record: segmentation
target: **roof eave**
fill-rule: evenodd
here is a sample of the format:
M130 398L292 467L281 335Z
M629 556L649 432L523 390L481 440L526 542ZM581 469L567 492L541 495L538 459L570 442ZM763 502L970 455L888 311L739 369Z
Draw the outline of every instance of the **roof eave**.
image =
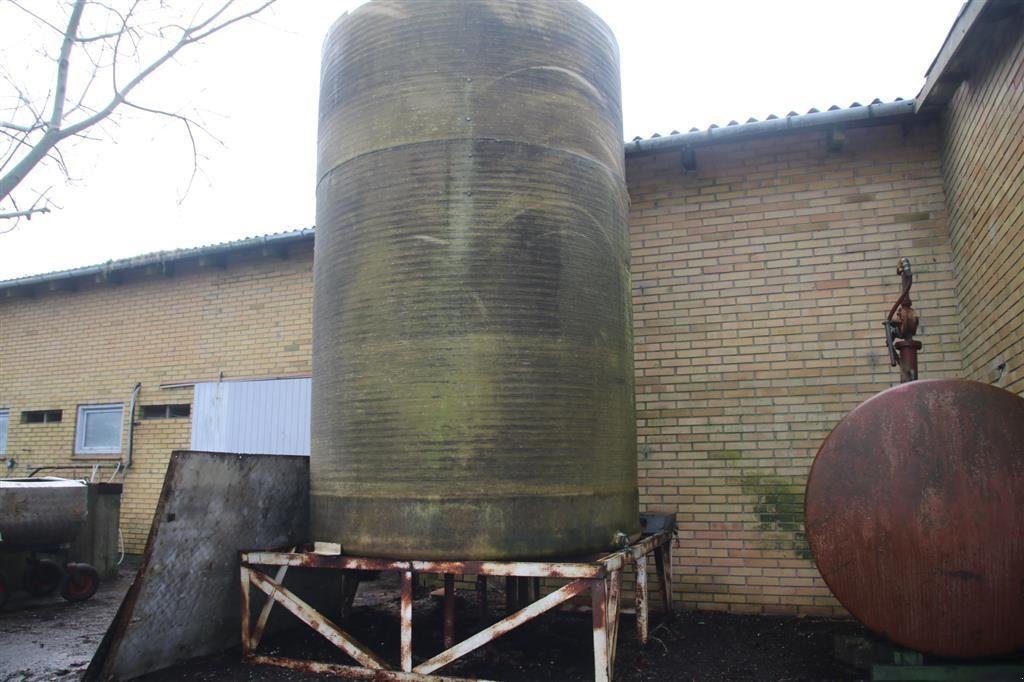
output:
M915 112L915 100L900 100L825 111L715 128L704 130L632 141L625 144L626 157L651 154L683 148L690 148L800 131L815 127L864 125L891 121L913 116Z
M993 4L993 0L967 0L946 37L943 44L929 68L926 77L926 81L916 99L915 111L920 111L925 108L943 104L939 100L947 95L946 88L940 87L950 81L960 82L961 77L954 67L958 59L962 55L967 37L978 23L980 18L988 7Z
M191 259L223 255L253 248L283 246L291 242L300 241L311 238L314 232L314 227L286 232L266 235L206 246L159 252L100 264L0 281L0 291L31 288L74 279L102 277L107 278L114 274L156 265L165 265Z

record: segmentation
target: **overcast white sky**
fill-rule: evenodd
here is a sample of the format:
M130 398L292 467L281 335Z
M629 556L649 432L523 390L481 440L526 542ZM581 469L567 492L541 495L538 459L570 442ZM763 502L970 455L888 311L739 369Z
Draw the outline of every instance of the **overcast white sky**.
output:
M0 279L98 263L158 250L200 245L313 225L317 90L321 41L332 21L361 0L282 0L257 23L247 23L215 38L156 76L140 101L173 102L178 110L196 109L224 145L202 140L202 172L183 201L179 202L191 175L192 155L182 126L172 120L132 114L121 119L104 140L79 144L66 154L76 184L55 187L51 196L62 207L0 236ZM586 0L614 29L621 49L625 139L718 123L829 106L915 96L962 3L955 0ZM0 13L0 45L31 44L50 36L14 34ZM0 53L7 69L20 70L6 47ZM28 6L53 0L23 0Z

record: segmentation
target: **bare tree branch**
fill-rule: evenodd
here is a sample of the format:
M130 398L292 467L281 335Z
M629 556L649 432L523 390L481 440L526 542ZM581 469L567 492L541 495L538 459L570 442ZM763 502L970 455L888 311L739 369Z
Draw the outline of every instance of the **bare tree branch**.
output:
M0 213L0 220L13 220L14 222L7 228L0 231L0 235L13 231L18 225L22 218L30 221L33 215L49 213L50 209L47 204L51 203L45 198L50 188L38 194L35 201L28 209L21 210L16 201L12 201L16 211L5 213ZM45 203L41 207L39 203Z
M32 215L49 213L50 209L47 207L41 207L37 208L31 208L19 211L4 213L0 213L0 220L5 219L11 219L23 217L31 220Z
M53 108L48 127L51 131L59 129L63 118L71 51L74 44L85 3L85 0L76 0L64 36L59 57Z
M144 0L124 0L125 9L116 8L111 0L73 0L64 30L41 8L27 5L26 0L10 0L12 5L43 27L62 35L53 84L45 98L28 96L4 67L0 74L0 82L6 82L13 92L8 105L0 104L0 140L7 138L9 152L0 149L4 159L0 166L0 202L10 202L17 210L0 213L0 220L27 218L32 214L47 212L35 205L26 212L18 209L12 194L39 165L48 159L70 180L70 173L58 146L70 138L89 139L87 131L108 121L122 107L179 120L185 128L193 152L193 167L188 188L199 171L198 161L201 157L195 134L197 130L216 140L195 118L163 108L140 105L128 99L138 87L188 46L201 42L238 23L253 18L274 4L277 0L252 0L245 10L242 0L221 0L208 15L193 17L189 23L179 25L154 18L171 7L160 0L156 13L142 8ZM93 86L99 74L110 70L111 95L97 103ZM155 56L144 58L143 38L147 49L153 41L164 46ZM128 61L139 65L124 83L119 81ZM72 59L76 53L76 67L72 73ZM83 24L83 16L88 13L90 19Z
M203 126L195 120L181 114L170 112L164 110L146 107L126 100L124 105L137 110L178 120L184 125L191 144L193 162L191 175L183 195L179 200L179 204L187 196L199 171L198 161L200 157L193 130L194 126L219 143L222 142L214 136Z
M45 122L37 121L31 125L20 125L10 122L0 121L0 128L3 128L16 131L18 132L29 133L42 128L46 126Z
M35 19L42 24L48 27L63 36L66 33L61 28L46 20L39 15L26 8L17 0L9 0L11 4L21 11Z

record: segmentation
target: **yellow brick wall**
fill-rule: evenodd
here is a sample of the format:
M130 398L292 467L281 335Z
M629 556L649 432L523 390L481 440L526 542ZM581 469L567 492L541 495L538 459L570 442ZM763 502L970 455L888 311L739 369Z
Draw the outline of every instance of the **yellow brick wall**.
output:
M897 125L849 130L843 152L828 152L824 131L696 149L697 172L682 174L678 152L630 158L626 167L630 195L641 506L644 510L677 512L681 527L676 552L678 597L689 607L747 612L843 614L815 569L802 530L803 492L807 473L820 442L845 413L873 394L898 382L898 373L889 367L881 323L898 293L897 256L910 256L915 271L914 302L921 315L921 377L955 376L961 367L958 324L936 125L915 125L906 129Z
M134 383L142 382L139 405L192 402L192 388L162 389L159 384L168 382L309 374L311 354L311 293L312 239L291 248L290 257L284 260L252 253L231 255L225 268L180 266L172 277L134 273L121 284L82 283L76 292L48 292L24 299L0 298L0 408L10 409L7 455L18 461L14 469L0 468L0 476L25 476L33 466L82 464L79 475L87 475L92 462L113 462L119 458L85 457L73 455L77 406L100 403L125 403L125 422L122 438L122 455L127 441L127 407ZM136 419L134 464L125 477L121 521L126 551L137 554L143 549L170 452L190 445L190 418L159 420ZM63 409L63 421L55 424L20 424L20 412L39 409Z
M688 606L758 612L840 613L807 555L801 528L802 491L808 467L820 441L847 410L898 379L887 363L880 322L898 292L897 256L910 255L917 273L914 301L922 316L922 377L955 375L962 366L936 125L870 127L849 131L844 152L827 152L823 132L698 149L698 172L681 174L678 154L631 158L627 166L631 198L642 506L651 511L677 511L682 527L676 550L677 596ZM11 408L8 454L19 462L10 474L23 475L29 465L92 462L72 456L76 405L127 401L135 381L144 383L139 405L191 402L191 388L161 389L163 382L304 374L310 369L311 243L307 241L286 259L232 254L226 269L181 266L173 277L135 274L122 284L82 284L77 292L40 293L34 299L0 299L0 407ZM128 552L141 552L170 451L189 445L190 421L141 420L136 430L135 466L127 473L122 521ZM20 410L64 409L62 424L19 425Z
M949 208L949 224L962 315L961 338L965 376L1024 394L1024 243L1024 41L1024 21L1019 17L1002 22L966 81L959 86L948 107L944 123L943 169Z

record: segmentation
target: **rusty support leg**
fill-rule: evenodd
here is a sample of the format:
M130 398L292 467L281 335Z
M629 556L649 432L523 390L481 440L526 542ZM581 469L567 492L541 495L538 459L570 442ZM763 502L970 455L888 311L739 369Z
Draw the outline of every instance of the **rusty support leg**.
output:
M666 543L655 549L655 561L662 595L662 603L666 614L670 615L672 612L671 602L672 598L671 592L672 586L671 538Z
M512 614L516 610L516 606L518 602L517 593L517 588L518 584L517 579L513 576L508 576L505 581L506 603L506 615Z
M251 612L250 599L250 569L243 565L240 569L241 605L241 638L243 658L248 658L253 652L250 636L251 631L250 628Z
M531 602L530 591L530 578L526 577L517 577L516 579L518 583L516 590L517 598L517 607L521 609L527 606Z
M666 614L672 616L672 611L673 567L673 538L670 537L667 541L664 546L665 576L665 600Z
M360 581L355 572L349 571L341 571L341 610L340 617L343 622L349 619Z
M444 574L444 592L443 615L443 631L444 649L450 649L454 644L455 596L455 576L452 574Z
M607 583L605 579L600 578L591 580L592 619L594 659L594 682L610 682L611 678L609 635L607 625Z
M621 597L621 570L615 570L608 575L607 582L607 592L608 602L606 610L606 617L609 645L608 663L609 667L609 680L613 677L617 648L617 644Z
M647 574L647 554L640 553L635 559L636 579L635 598L636 620L637 637L641 647L647 646L649 631L649 600Z
M479 616L480 623L486 622L488 615L488 580L486 575L481 574L476 577L476 590L478 602Z
M402 571L401 612L401 635L400 639L401 659L401 669L405 672L412 672L412 632L413 598L413 571Z

